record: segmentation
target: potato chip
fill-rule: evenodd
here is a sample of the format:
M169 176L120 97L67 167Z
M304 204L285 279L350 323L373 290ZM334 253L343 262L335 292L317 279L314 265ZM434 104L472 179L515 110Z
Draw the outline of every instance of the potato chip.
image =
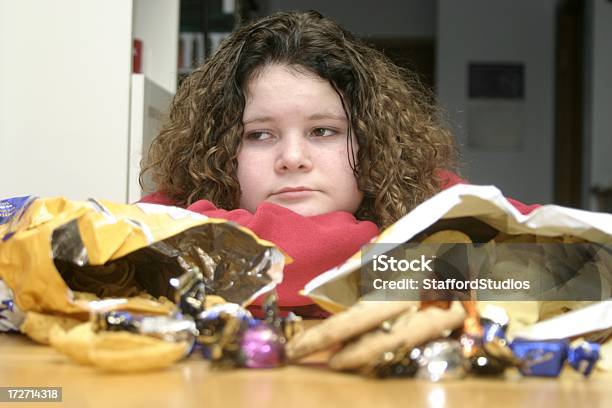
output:
M35 312L27 312L25 319L20 328L21 332L25 334L33 340L39 343L46 344L50 344L50 340L49 335L52 328L56 325L65 330L72 328L82 323L81 321L70 317L62 316L48 315Z
M110 371L120 372L144 371L164 368L174 363L186 355L189 346L187 342L172 343L146 336L123 332L105 332L97 335L90 350L89 358L94 366Z
M444 231L439 231L428 236L421 241L421 243L428 244L434 244L469 243L473 243L469 236L462 232L457 230L442 230Z
M88 365L92 364L90 357L90 350L93 344L95 334L92 329L92 324L88 322L78 325L67 331L56 325L52 329L50 333L50 343L52 347L72 360L80 364Z
M536 236L531 234L522 234L514 235L501 232L493 239L497 243L510 243L521 244L536 243Z
M50 336L51 344L55 349L79 364L92 365L110 371L122 372L152 370L166 367L172 364L184 356L189 348L187 342L173 343L147 336L124 332L94 332L91 323L85 323L66 331L55 325Z

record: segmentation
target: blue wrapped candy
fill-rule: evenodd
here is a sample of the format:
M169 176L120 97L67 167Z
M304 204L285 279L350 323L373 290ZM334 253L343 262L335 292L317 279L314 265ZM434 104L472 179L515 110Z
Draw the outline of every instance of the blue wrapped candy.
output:
M26 196L22 197L17 197L4 199L0 200L0 224L6 223L29 201L31 196Z
M569 351L569 342L566 340L539 340L537 341L517 338L509 345L515 355L522 363L519 368L520 372L526 376L537 376L556 377L560 374Z
M576 346L569 349L567 359L569 364L577 371L581 373L586 377L590 375L596 363L600 356L600 344L583 341Z
M13 293L1 279L0 282L0 332L5 332L18 331L25 317L23 313L13 301Z
M590 375L596 363L600 356L600 344L583 341L571 348L568 340L529 340L520 338L514 340L510 346L516 357L522 362L519 369L523 375L530 376L545 376L554 377L559 376L565 362L567 359L568 364L586 377Z

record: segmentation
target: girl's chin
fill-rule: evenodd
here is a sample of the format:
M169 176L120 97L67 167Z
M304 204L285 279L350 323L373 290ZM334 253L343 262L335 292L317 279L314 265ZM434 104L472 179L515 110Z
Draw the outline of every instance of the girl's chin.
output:
M333 211L315 203L292 203L269 201L272 203L288 209L302 216L308 217L320 215L328 213Z

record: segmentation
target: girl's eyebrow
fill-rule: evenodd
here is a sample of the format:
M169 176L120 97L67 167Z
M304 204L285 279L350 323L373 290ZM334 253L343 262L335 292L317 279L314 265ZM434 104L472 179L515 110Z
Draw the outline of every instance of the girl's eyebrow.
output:
M311 115L306 119L310 120L331 119L346 122L347 120L345 115L343 114L327 113L323 112L321 113L316 113ZM275 119L271 116L257 116L244 121L242 125L246 125L254 123L260 123L271 122Z
M243 121L243 125L251 124L252 123L269 122L274 120L273 117L269 116L262 116L260 117L255 117L248 120Z
M332 119L342 121L346 121L346 117L344 114L324 113L316 113L308 117L309 120L328 119Z

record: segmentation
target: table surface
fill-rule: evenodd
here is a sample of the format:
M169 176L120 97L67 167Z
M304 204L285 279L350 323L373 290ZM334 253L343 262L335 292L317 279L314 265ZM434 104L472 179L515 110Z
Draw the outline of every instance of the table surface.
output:
M591 378L585 379L571 369L565 369L560 378L525 378L510 369L504 378L470 378L433 383L424 380L408 379L374 380L351 374L334 372L324 368L325 355L319 355L309 359L303 365L263 370L240 369L223 371L211 370L206 361L193 357L166 369L154 372L130 374L110 374L88 367L74 364L51 348L37 344L19 334L0 334L0 386L56 386L63 387L63 403L33 404L38 407L58 406L67 407L156 407L188 407L192 406L213 407L318 407L322 406L345 407L374 407L379 408L396 406L437 407L465 406L494 408L507 407L612 407L612 373L596 372ZM0 406L24 406L26 403L0 403Z

